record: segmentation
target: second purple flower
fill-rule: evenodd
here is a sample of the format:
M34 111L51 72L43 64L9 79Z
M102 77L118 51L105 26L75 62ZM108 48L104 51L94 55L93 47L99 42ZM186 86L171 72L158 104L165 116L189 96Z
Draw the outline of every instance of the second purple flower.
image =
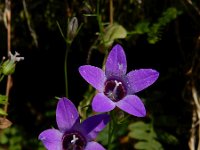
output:
M150 69L145 69L133 70L126 74L127 70L127 66L126 57L125 53L122 47L118 44L113 47L108 56L105 66L105 71L97 67L89 65L80 66L79 71L82 77L96 89L100 92L93 98L92 105L93 110L97 112L107 112L112 110L117 107L130 114L135 116L142 117L146 116L146 111L143 103L139 97L135 94L140 91L141 91L154 83L158 79L159 74L156 70Z
M75 106L69 99L65 98L60 98L57 105L56 114L56 118L57 124L59 129L55 129L53 128L45 130L41 133L40 132L39 138L42 142L47 150L94 150L92 149L101 150L105 150L103 146L96 142L95 143L95 138L96 138L99 132L103 130L109 121L109 116L106 114L100 114L92 116L88 118L82 122L80 122L80 120L78 112Z

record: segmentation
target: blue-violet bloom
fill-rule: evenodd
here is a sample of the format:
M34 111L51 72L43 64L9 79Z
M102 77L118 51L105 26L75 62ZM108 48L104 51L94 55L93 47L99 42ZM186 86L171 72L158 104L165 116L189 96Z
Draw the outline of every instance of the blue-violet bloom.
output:
M59 130L52 128L53 129L48 129L42 132L39 136L39 140L41 140L46 148L46 149L51 150L101 150L105 150L102 145L94 141L98 134L106 125L109 121L109 116L106 114L99 114L88 118L82 122L80 122L80 120L78 112L76 108L72 102L66 98L61 98L58 102L56 112L56 119Z
M118 44L113 47L108 56L106 62L105 67L105 71L97 67L89 65L79 66L79 72L84 79L95 88L98 92L93 99L92 103L92 107L94 111L99 112L107 112L113 110L116 106L122 110L132 115L140 117L144 117L146 115L146 111L143 103L139 97L134 94L146 88L154 83L158 79L159 74L156 70L150 69L140 69L131 71L126 74L127 70L127 66L126 57L125 53L122 47Z

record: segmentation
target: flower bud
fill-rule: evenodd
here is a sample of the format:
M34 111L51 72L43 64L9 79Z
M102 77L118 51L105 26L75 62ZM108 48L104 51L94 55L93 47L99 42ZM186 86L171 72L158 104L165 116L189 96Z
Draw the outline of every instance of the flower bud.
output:
M72 41L76 35L77 33L78 25L78 21L76 17L73 17L70 21L68 25L68 28L67 33L69 41L72 42Z
M9 52L9 56L10 58L8 60L4 61L1 67L2 73L5 75L9 75L14 73L16 65L16 62L19 62L20 60L24 60L24 57L19 57L19 53L15 52L14 56L11 52Z

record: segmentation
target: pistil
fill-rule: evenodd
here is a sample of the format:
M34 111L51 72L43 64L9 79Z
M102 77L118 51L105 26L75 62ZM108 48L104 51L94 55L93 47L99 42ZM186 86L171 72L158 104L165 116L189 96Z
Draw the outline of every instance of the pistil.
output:
M73 140L72 138L71 142L73 145L77 143L75 142L80 138L76 137L75 133L73 136Z
M117 80L108 80L106 83L104 91L105 95L113 101L117 102L118 101L122 99L125 95L126 94L126 90L122 82Z

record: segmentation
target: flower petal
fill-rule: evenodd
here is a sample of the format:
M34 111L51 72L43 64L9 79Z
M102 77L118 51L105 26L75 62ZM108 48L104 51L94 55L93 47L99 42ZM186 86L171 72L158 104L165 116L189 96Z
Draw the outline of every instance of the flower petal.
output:
M98 93L93 99L92 103L92 107L94 111L99 112L107 112L113 110L115 107L115 103L107 97L102 93Z
M39 135L39 140L41 140L44 145L46 149L51 150L61 150L62 148L62 138L63 134L58 130L54 129L48 129L44 131Z
M159 75L159 74L156 70L150 69L138 69L140 70L135 70L128 73L127 76L128 81L130 88L130 93L132 93L132 94L140 91L146 88L152 84L156 81Z
M95 115L88 118L84 121L82 122L81 126L82 132L86 135L88 140L90 141L95 139L99 132L104 129L104 128L107 124L109 121L110 120L109 115L105 114L98 114L100 115Z
M135 95L129 95L127 96L121 100L116 103L116 106L123 110L124 111L132 115L139 117L144 117L146 115L146 111L143 103L140 99L140 98Z
M122 76L126 74L127 68L126 56L124 51L122 47L118 44L114 46L110 52L107 59L106 64L106 75L107 77L112 76Z
M101 68L100 70L100 68L89 65L85 65L80 67L79 68L79 72L84 79L95 88L100 92L102 92L104 87L104 83L106 79L105 74Z
M105 150L105 148L101 145L99 143L92 141L94 142L88 142L85 148L85 150Z
M79 122L80 124L79 116L78 112L76 108L72 102L66 98L61 98L58 103L57 105L56 114L56 119L58 127L59 128L61 132L65 132L65 131L70 129L71 128L75 125L75 123Z

